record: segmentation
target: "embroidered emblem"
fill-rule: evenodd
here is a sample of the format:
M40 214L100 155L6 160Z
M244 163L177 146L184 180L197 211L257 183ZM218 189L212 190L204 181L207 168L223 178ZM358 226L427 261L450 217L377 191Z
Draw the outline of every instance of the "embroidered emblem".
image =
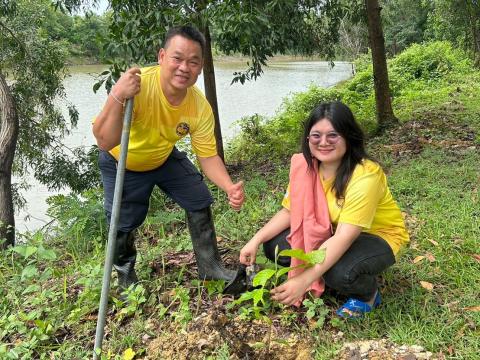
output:
M176 128L176 132L177 136L181 137L186 136L189 132L190 129L188 124L184 122L182 122L178 124Z

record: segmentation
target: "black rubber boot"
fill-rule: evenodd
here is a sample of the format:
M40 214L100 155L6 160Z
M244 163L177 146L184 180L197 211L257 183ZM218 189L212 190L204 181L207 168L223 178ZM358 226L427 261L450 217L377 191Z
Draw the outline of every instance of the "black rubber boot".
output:
M133 284L137 284L138 279L134 269L136 258L136 249L134 243L135 238L133 232L124 233L126 232L117 231L117 237L113 265L118 275L118 284L119 290L123 291Z
M197 264L199 278L203 280L225 280L226 285L224 291L227 294L237 295L246 290L246 279L245 268L241 267L236 271L227 269L223 266L218 249L217 244L212 215L210 207L197 211L187 211L187 217L188 225L193 246Z

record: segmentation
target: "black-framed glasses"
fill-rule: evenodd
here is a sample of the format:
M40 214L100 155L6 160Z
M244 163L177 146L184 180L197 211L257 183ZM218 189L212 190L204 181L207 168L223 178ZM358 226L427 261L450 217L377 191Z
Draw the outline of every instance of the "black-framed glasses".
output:
M318 145L321 141L324 134L325 135L326 143L332 145L338 143L341 137L341 135L336 132L331 131L325 134L319 133L314 133L310 134L307 138L310 144L314 145Z

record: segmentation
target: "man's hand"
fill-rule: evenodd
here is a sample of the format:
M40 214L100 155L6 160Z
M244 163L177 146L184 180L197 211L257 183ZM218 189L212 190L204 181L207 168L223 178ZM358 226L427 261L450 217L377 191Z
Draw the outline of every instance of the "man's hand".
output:
M140 87L141 79L140 75L141 71L139 68L131 68L124 73L117 82L112 89L113 96L122 102L126 101L125 100L133 97L140 92Z
M240 263L244 264L245 265L252 265L255 263L257 251L258 251L258 245L256 241L252 238L241 250L239 259Z
M239 181L238 183L233 184L229 187L227 191L227 195L229 200L229 205L235 210L240 210L245 199L244 191L243 186L243 181Z
M307 289L311 284L302 277L303 273L290 279L286 282L279 286L271 290L272 299L286 305L293 305L301 300Z

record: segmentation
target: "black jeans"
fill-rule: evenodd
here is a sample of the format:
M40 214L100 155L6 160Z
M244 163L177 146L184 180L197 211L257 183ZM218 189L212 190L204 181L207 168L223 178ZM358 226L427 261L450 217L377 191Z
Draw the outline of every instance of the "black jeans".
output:
M326 285L342 294L362 301L366 301L370 300L378 288L377 277L380 273L395 263L395 257L391 248L385 240L380 237L366 233L361 233L358 237L344 254L323 276ZM288 228L263 245L265 254L268 259L274 261L275 257L275 249L278 245L278 253L282 250L291 248L286 238L290 231ZM277 263L282 266L290 266L290 257L279 257Z
M125 175L118 229L123 232L131 232L142 224L147 214L151 194L155 185L159 187L165 194L187 211L196 211L206 208L214 202L207 185L203 182L203 177L184 153L179 151L174 147L171 153L163 165L151 171L139 172L126 170ZM108 152L100 151L99 162L104 189L104 206L108 222L110 221L116 176L117 161Z

